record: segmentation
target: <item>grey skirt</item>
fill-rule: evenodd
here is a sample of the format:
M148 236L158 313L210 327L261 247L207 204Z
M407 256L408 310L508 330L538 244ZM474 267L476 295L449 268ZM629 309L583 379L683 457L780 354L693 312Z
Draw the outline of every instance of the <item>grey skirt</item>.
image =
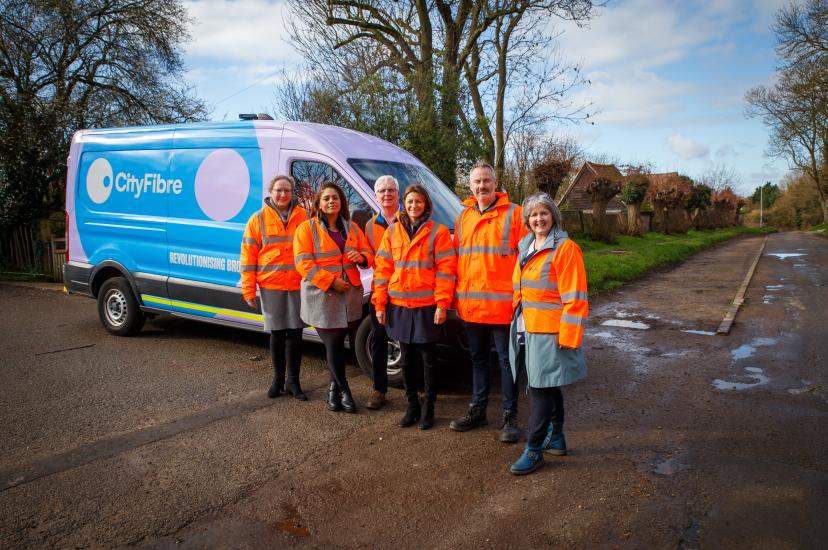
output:
M303 328L305 326L300 317L300 291L290 291L266 289L261 288L260 291L264 322L264 327L266 331Z

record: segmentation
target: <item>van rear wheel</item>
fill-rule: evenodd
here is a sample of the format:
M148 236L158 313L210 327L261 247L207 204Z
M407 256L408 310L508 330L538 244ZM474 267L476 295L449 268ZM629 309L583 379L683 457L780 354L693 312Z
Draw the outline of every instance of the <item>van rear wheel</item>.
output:
M362 371L373 381L372 353L371 350L373 343L373 330L370 315L364 318L356 331L354 348L358 363ZM389 339L388 348L387 367L388 381L389 385L396 388L401 388L404 386L401 362L401 350L398 342Z
M100 319L105 329L112 334L120 336L126 336L138 333L144 325L145 316L141 310L128 281L123 277L113 277L104 282L98 294L98 310Z

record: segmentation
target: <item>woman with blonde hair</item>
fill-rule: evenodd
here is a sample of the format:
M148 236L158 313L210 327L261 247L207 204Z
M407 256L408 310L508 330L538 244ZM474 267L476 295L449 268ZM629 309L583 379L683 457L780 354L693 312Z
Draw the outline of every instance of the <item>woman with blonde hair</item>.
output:
M265 330L270 332L270 350L274 374L273 382L267 394L271 399L280 396L285 390L299 400L307 400L299 382L302 352L302 333L304 325L300 317L300 276L294 267L293 238L297 227L307 219L307 212L296 203L293 195L294 179L287 175L277 175L270 181L269 196L265 198L263 208L248 220L241 247L241 274L243 298L251 308L256 309L256 291L258 285Z

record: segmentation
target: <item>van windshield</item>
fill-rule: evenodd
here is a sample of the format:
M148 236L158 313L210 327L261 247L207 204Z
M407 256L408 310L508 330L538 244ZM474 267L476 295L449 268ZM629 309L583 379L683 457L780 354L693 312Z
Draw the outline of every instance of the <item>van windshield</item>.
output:
M395 162L375 160L357 159L349 159L348 162L367 184L372 188L377 178L382 175L390 175L398 180L401 195L408 185L418 183L424 186L427 190L433 203L433 210L432 219L444 225L453 233L456 217L463 210L459 199L447 186L425 167Z

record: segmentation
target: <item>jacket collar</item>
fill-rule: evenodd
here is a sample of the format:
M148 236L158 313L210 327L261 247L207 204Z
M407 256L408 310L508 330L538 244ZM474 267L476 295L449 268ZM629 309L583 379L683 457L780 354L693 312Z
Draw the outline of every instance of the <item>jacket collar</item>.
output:
M539 253L548 250L556 250L562 241L568 239L568 233L561 229L556 223L546 240L538 252ZM533 243L535 239L534 233L530 232L521 239L518 244L519 254L519 261L521 261L531 252Z
M496 199L494 203L487 211L487 213L499 208L506 206L506 208L510 204L507 193L503 192L496 192ZM477 201L474 196L472 196L463 201L463 205L473 209L477 211Z

